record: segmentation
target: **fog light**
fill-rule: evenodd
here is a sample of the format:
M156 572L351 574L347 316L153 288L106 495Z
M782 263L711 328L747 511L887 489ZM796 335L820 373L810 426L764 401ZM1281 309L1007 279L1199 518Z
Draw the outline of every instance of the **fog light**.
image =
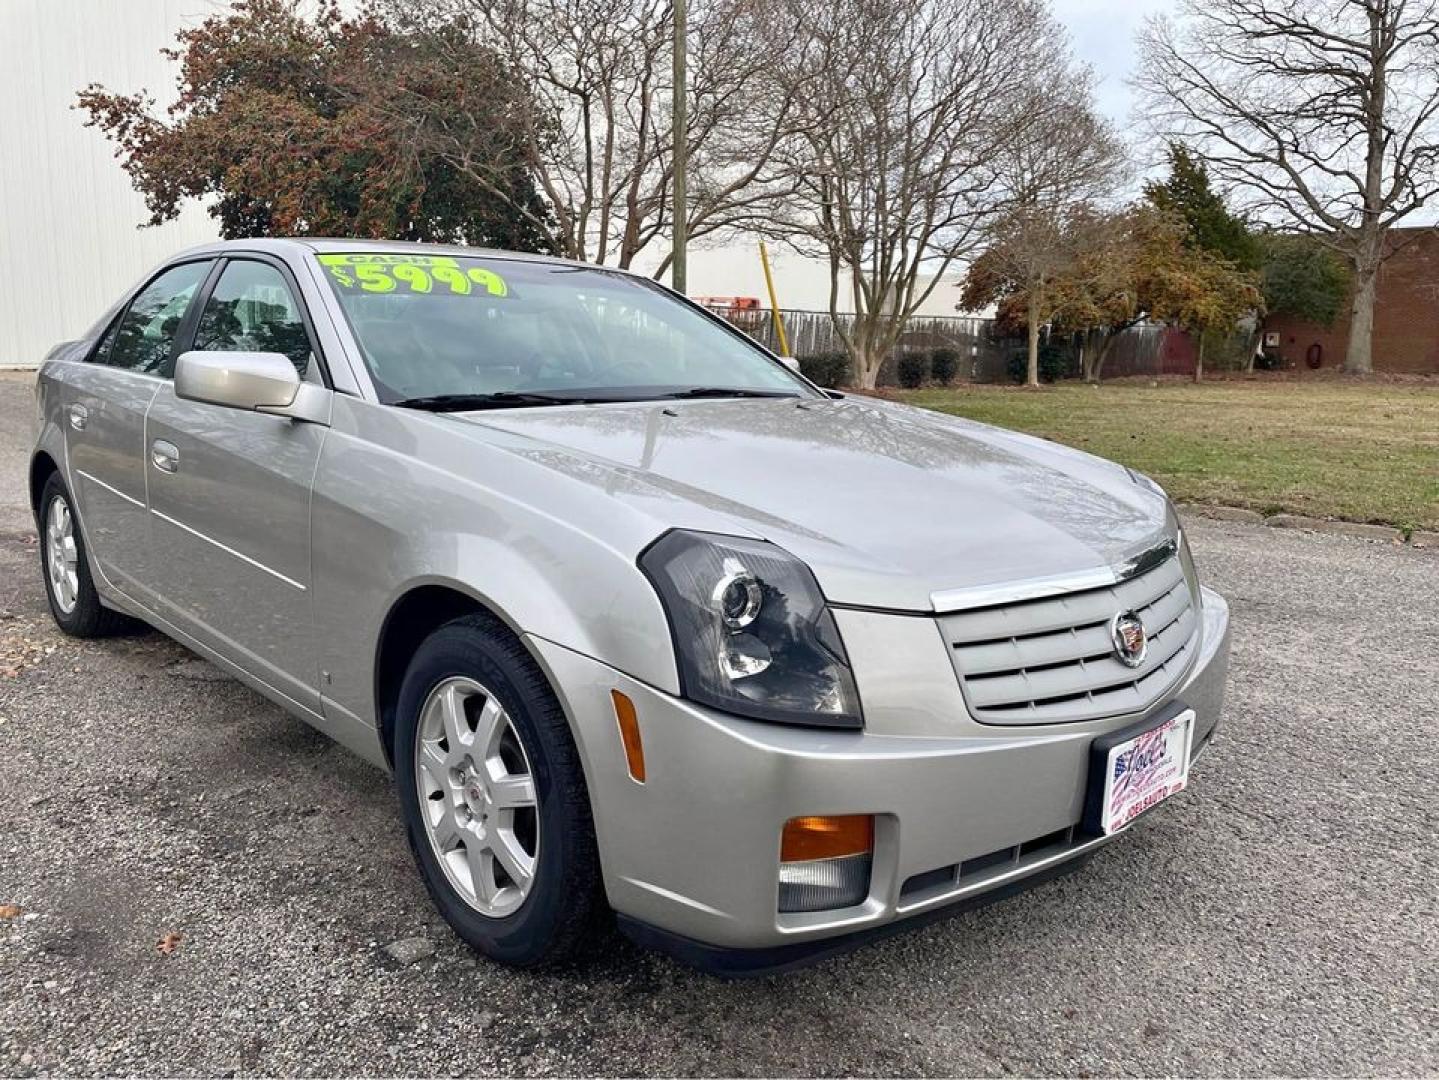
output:
M852 907L862 903L868 897L873 856L867 855L781 864L779 871L778 911L783 912L810 912Z
M867 898L870 887L874 830L872 815L795 818L786 823L782 837L778 905L779 912L812 912L857 906Z

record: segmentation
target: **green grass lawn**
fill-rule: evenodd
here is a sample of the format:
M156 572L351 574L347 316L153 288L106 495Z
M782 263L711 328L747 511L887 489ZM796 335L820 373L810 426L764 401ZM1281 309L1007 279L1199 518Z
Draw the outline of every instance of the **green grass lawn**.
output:
M902 401L1050 438L1129 465L1156 478L1177 501L1241 506L1267 513L1287 512L1424 529L1439 529L1439 385L1334 381L1245 381L1207 383L1122 381L1096 387L1075 383L1032 390L978 386L891 392Z

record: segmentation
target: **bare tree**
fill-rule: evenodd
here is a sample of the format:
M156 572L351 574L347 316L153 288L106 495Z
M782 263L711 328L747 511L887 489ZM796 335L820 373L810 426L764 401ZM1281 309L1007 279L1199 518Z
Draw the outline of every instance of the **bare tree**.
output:
M497 49L511 71L527 81L536 107L522 117L529 161L552 217L556 249L569 257L628 268L641 251L670 232L672 149L670 63L673 16L671 0L381 0L388 19L401 25L454 28ZM689 236L697 239L726 229L766 227L787 189L770 168L774 147L790 122L790 104L759 76L767 59L755 45L748 0L701 0L692 6L688 136ZM428 129L438 137L430 147L464 171L487 175L489 157L475 153L477 130L457 108L446 123ZM656 277L668 269L670 255L660 258Z
M798 110L794 136L781 141L777 155L797 188L788 222L793 246L829 259L830 311L862 388L874 387L881 363L898 341L907 319L919 308L954 261L972 251L1001 198L996 186L998 152L1027 127L1031 71L1061 42L1041 0L774 0L766 9L766 46L778 95ZM843 288L856 316L847 326L839 316Z
M1205 157L1217 174L1249 193L1254 209L1274 221L1312 232L1344 257L1354 269L1354 290L1345 371L1370 373L1377 273L1392 250L1389 231L1439 193L1439 4L1433 0L1188 0L1181 24L1155 19L1141 37L1142 61L1137 81L1160 133L1185 140Z
M986 229L986 249L967 271L961 305L973 310L1003 299L1023 308L1027 334L1027 386L1039 385L1039 330L1059 313L1065 294L1053 284L1099 243L1105 220L1094 208L1122 187L1129 169L1124 145L1093 105L1091 73L1072 69L1066 56L1055 54L1052 75L1033 88L1037 98L1029 108L1035 119L1026 131L1002 148L998 158L998 179L1011 205Z

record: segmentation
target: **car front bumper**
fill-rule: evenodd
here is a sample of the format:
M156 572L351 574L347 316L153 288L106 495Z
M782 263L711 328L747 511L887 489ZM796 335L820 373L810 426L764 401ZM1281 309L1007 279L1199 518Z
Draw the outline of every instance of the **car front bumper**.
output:
M1228 661L1229 608L1217 594L1204 589L1200 654L1180 684L1145 713L1089 722L1018 728L981 725L969 718L934 621L911 616L846 612L840 620L866 710L866 729L856 732L789 727L735 718L693 705L625 676L602 663L542 639L527 639L555 686L574 726L589 786L608 899L631 935L706 967L736 973L787 966L952 909L995 898L1062 871L1111 839L1080 832L1092 739L1181 705L1195 710L1194 756L1206 748L1220 716ZM781 913L777 910L779 841L783 824L793 816L875 814L875 847L869 895L860 905L830 912ZM629 774L611 702L612 689L627 694L637 706L647 778L639 784ZM884 664L862 662L881 641L887 653Z

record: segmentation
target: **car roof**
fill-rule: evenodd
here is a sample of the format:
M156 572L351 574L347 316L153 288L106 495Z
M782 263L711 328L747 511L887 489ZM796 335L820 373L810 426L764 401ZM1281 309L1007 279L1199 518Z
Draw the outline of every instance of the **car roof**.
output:
M223 254L228 251L258 251L293 257L321 252L339 254L372 253L405 253L450 255L460 257L481 257L567 266L594 266L580 261L544 254L456 245L384 240L318 237L276 237L216 241L189 249L182 253L183 257L208 254Z

